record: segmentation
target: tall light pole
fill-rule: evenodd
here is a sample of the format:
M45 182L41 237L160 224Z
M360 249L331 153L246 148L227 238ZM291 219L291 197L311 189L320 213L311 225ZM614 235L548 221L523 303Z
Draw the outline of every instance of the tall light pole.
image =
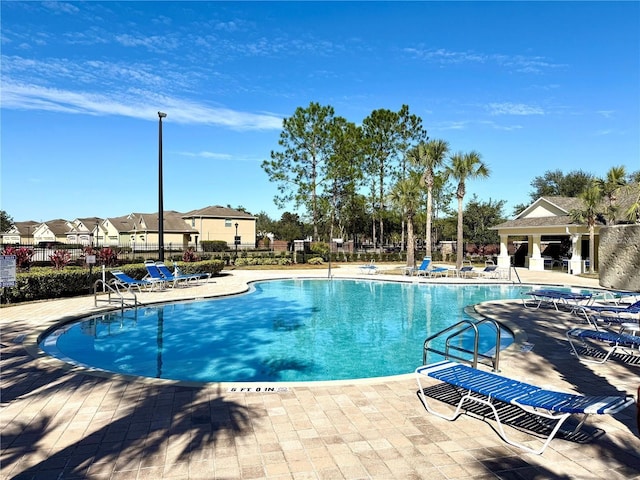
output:
M164 234L163 211L163 152L162 148L163 144L162 137L162 119L168 116L167 114L162 112L158 112L159 120L159 136L158 179L158 235L159 242L158 245L158 253L159 261L164 262Z
M235 249L235 259L237 259L238 253L237 255L238 249L239 240L238 237L238 227L239 225L236 221L235 226L235 235L234 239Z

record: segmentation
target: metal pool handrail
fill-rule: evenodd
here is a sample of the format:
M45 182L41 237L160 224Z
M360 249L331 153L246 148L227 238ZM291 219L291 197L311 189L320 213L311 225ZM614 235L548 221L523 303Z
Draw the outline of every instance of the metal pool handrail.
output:
M122 310L126 306L136 306L140 304L135 293L134 292L130 292L133 298L128 298L122 295L120 291L111 284L100 279L97 279L93 286L94 296L94 306L98 307L98 302L102 301L111 304L112 302L112 295L117 296L116 301L120 303L120 307ZM107 299L99 299L97 295L101 294L107 293ZM126 302L130 300L134 301L132 305Z
M423 352L423 365L426 365L426 361L428 352L436 353L443 356L447 359L453 359L472 364L473 368L477 368L479 358L485 360L490 360L494 372L499 370L499 362L501 339L501 329L499 323L492 319L484 318L478 321L466 320L462 320L455 324L446 328L435 334L430 336L424 341ZM496 331L495 347L493 356L479 353L479 331L478 326L484 323L490 323L495 327ZM473 351L451 344L452 340L465 333L472 329L474 333L474 340ZM446 339L444 352L433 346L431 346L431 342L443 336L449 333ZM462 357L455 353L465 353L473 355L473 359L470 363L468 358Z

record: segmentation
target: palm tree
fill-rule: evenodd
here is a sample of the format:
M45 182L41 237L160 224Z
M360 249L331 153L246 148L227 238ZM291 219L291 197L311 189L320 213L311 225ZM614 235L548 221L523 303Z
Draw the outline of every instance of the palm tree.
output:
M444 164L445 158L449 150L449 146L448 142L439 139L435 139L426 143L422 142L408 153L408 157L411 162L416 165L425 168L420 180L422 185L427 186L427 201L426 224L425 238L426 256L431 256L432 243L431 238L432 220L433 191L435 180L435 170Z
M413 267L415 264L415 250L414 227L413 221L420 204L420 178L418 173L414 172L410 172L408 177L400 180L395 184L389 195L389 201L403 211L407 222L407 267Z
M611 167L604 179L597 179L596 181L597 185L600 189L602 196L607 198L608 202L606 213L608 223L616 224L618 209L616 203L617 197L616 195L619 188L627 184L627 174L624 166L618 166L616 167Z
M466 180L476 178L485 178L490 175L490 171L487 165L481 160L481 156L477 151L472 151L464 154L460 152L455 154L450 157L451 164L447 166L446 170L448 175L458 181L456 195L458 202L457 243L456 267L458 270L462 267L463 257L463 200L466 193Z
M594 274L595 252L595 225L600 215L600 204L603 198L603 194L599 182L595 181L590 184L587 187L578 197L583 201L583 205L581 209L572 209L569 213L573 221L587 225L589 230L589 273Z

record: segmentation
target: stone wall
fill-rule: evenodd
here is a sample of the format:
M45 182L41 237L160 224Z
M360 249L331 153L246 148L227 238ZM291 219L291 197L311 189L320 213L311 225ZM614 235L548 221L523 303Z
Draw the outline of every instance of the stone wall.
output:
M640 292L640 224L632 225L619 225L601 228L599 234L600 238L599 251L599 282L601 286L607 288Z

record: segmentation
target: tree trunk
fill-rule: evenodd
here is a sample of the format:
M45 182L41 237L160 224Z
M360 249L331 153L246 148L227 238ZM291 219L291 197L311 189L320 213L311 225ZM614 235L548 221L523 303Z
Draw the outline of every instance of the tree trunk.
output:
M432 207L432 198L431 189L428 189L426 217L425 245L426 251L425 255L431 257L432 255L432 248L431 229Z
M415 247L413 217L407 217L407 266L411 267L415 266Z
M457 245L456 260L456 269L460 269L462 267L463 257L463 199L458 196L458 211L457 234L457 240L456 247Z

